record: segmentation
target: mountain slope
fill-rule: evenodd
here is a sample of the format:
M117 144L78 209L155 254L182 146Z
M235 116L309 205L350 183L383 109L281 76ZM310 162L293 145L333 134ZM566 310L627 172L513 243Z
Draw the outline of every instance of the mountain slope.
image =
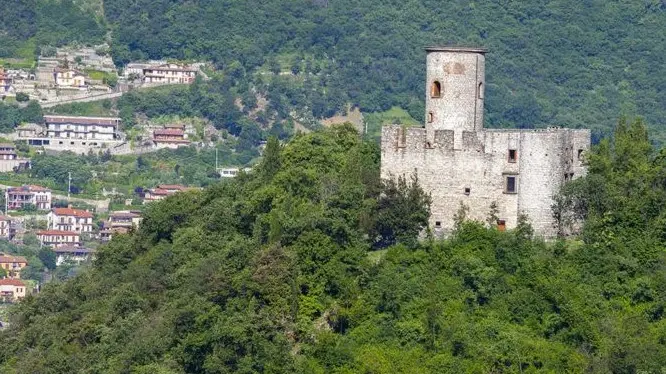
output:
M662 2L583 1L561 0L533 3L495 1L470 3L411 0L402 2L334 0L324 2L284 1L259 2L216 0L198 2L135 0L110 0L105 2L107 19L115 25L116 57L120 61L139 56L147 57L206 58L223 67L238 59L249 73L257 67L271 65L271 58L278 58L284 70L297 62L299 68L317 74L321 68L326 77L310 79L315 87L320 86L367 111L381 111L396 105L410 110L413 116L420 119L424 88L424 46L434 44L468 44L486 47L490 50L487 60L487 125L523 127L554 125L591 128L601 131L609 131L621 114L645 116L652 126L662 129L666 103L663 93L666 83L663 67L666 56L666 40L662 31L666 25L666 13ZM329 105L340 105L330 96L326 96ZM307 97L311 107L317 106L317 99ZM301 65L300 58L306 59L306 67Z

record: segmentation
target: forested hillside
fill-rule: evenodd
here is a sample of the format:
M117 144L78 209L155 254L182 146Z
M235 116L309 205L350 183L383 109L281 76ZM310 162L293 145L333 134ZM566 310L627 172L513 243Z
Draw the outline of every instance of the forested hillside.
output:
M434 44L467 44L487 47L487 121L490 126L532 127L549 124L610 130L621 113L646 115L649 123L661 128L666 117L665 79L666 40L662 37L666 24L666 6L660 1L633 2L556 0L541 2L518 2L496 1L481 2L412 0L387 2L378 0L268 1L258 2L221 0L198 2L139 0L110 0L105 2L106 17L114 26L114 55L119 63L141 57L210 58L221 68L238 60L248 73L261 66L268 70L277 61L283 69L298 72L301 79L278 79L274 82L291 102L304 102L320 116L329 113L317 107L340 109L346 101L358 105L365 111L383 111L395 105L408 109L413 116L421 119L424 88L424 46Z
M2 41L0 45L0 58L33 58L37 49L43 46L59 46L73 42L88 43L102 43L106 30L101 20L96 19L95 14L80 6L85 1L76 3L71 0L2 0L0 4L0 37Z
M39 296L28 298L14 308L10 328L0 334L0 372L5 373L330 373L523 373L546 372L658 373L666 370L666 260L664 228L666 213L666 165L663 153L652 150L643 122L620 122L613 141L604 140L590 157L590 176L570 183L557 204L563 222L585 219L582 241L544 243L534 237L528 220L523 219L515 231L505 232L459 217L459 228L448 241L414 240L427 218L429 199L409 181L379 184L376 145L362 142L349 126L300 136L284 147L271 139L262 163L252 174L197 192L178 194L149 207L139 231L117 237L100 251L92 269L63 284L47 284Z
M260 92L269 97L273 111L310 113L317 118L327 117L344 109L347 103L360 106L364 112L384 111L395 105L407 109L413 117L422 121L424 85L424 46L434 44L466 44L488 47L486 117L489 126L527 127L553 125L590 128L607 134L621 114L646 116L657 141L666 139L664 130L666 74L664 70L666 55L666 5L657 0L635 2L555 0L540 2L491 1L481 2L414 0L401 1L303 0L236 1L104 0L104 19L96 19L94 11L97 1L74 3L70 0L11 0L0 3L0 32L3 36L0 57L29 53L41 45L58 45L75 41L92 43L101 41L105 29L110 31L114 59L119 67L131 60L150 58L204 59L241 81L237 94L253 101L249 92Z

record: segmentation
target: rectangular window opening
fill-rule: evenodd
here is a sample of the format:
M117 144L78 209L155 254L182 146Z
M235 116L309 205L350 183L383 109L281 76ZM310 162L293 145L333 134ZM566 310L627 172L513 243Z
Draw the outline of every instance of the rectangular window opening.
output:
M435 223L435 227L437 227L437 228L441 227L441 221L436 221Z
M578 149L577 156L578 160L582 160L583 153L583 149Z
M466 195L470 195L471 189L472 188L467 187L465 188L464 189L464 194Z
M497 220L497 227L499 231L506 231L506 224L505 220Z
M517 150L513 149L510 149L508 153L508 162L513 163L517 162Z
M517 193L517 177L515 176L506 176L505 179L505 193Z

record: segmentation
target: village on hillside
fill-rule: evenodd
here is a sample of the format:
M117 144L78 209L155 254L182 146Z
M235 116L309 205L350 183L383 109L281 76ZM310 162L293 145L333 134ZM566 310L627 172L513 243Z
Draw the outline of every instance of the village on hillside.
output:
M187 121L146 122L132 130L132 137L128 134L121 118L112 116L91 116L60 114L44 114L42 122L24 122L12 132L0 135L0 172L7 176L0 186L4 200L0 217L0 303L11 303L39 290L41 284L62 273L67 274L92 261L99 245L141 226L144 205L162 200L174 194L201 188L177 184L157 184L150 188L142 189L124 200L124 208L106 200L93 200L61 195L46 186L12 183L12 174L30 171L32 164L30 155L41 154L56 158L62 152L72 152L79 155L139 155L164 149L176 150L182 147L212 147L218 132L213 126L204 124L197 126ZM42 48L34 69L0 67L0 97L5 101L14 101L24 108L30 100L36 102L43 108L50 108L58 105L117 98L132 90L170 85L192 84L198 75L208 79L203 70L205 63L184 63L160 60L130 62L119 72L109 54L109 46L104 44L90 47ZM232 178L249 168L214 166L219 178ZM39 257L17 254L17 249L33 246ZM115 186L108 186L103 195L118 196Z
M42 265L52 272L61 267L73 267L88 263L93 259L98 246L112 239L114 235L126 234L140 226L142 219L142 210L133 208L128 200L127 209L110 211L97 210L89 207L79 208L56 198L50 189L34 184L6 188L4 193L5 205L5 214L0 216L0 241L4 240L7 244L22 245L32 238L42 251L49 248L54 254L50 265L42 259ZM39 283L22 279L22 271L33 264L24 256L14 255L0 252L0 302L13 302L19 300L32 292L38 291ZM147 204L162 200L174 194L199 189L180 185L159 185L142 193L142 203ZM42 280L48 281L49 271L42 275Z
M14 98L21 103L36 99L44 108L66 103L90 101L118 97L128 90L176 84L188 84L193 82L197 75L205 75L201 69L207 64L198 62L189 64L159 60L130 62L121 72L117 70L110 56L108 45L104 44L92 47L79 47L43 48L33 69L18 68L8 69L0 68L0 95L4 98Z

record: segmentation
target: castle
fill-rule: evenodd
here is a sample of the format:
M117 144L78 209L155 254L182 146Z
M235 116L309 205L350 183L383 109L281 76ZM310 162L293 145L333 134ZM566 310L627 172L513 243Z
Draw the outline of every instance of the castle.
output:
M399 125L386 126L382 129L381 152L381 173L383 178L416 175L422 188L432 196L430 227L436 235L445 235L454 229L454 216L463 204L469 208L467 218L486 222L493 202L497 209L497 226L500 230L515 228L519 214L526 214L536 234L552 238L557 232L552 212L553 197L565 182L586 174L583 156L590 146L590 131L586 129L549 128L545 129L483 129L485 74L485 50L477 48L427 47L426 121L425 128L406 128Z

